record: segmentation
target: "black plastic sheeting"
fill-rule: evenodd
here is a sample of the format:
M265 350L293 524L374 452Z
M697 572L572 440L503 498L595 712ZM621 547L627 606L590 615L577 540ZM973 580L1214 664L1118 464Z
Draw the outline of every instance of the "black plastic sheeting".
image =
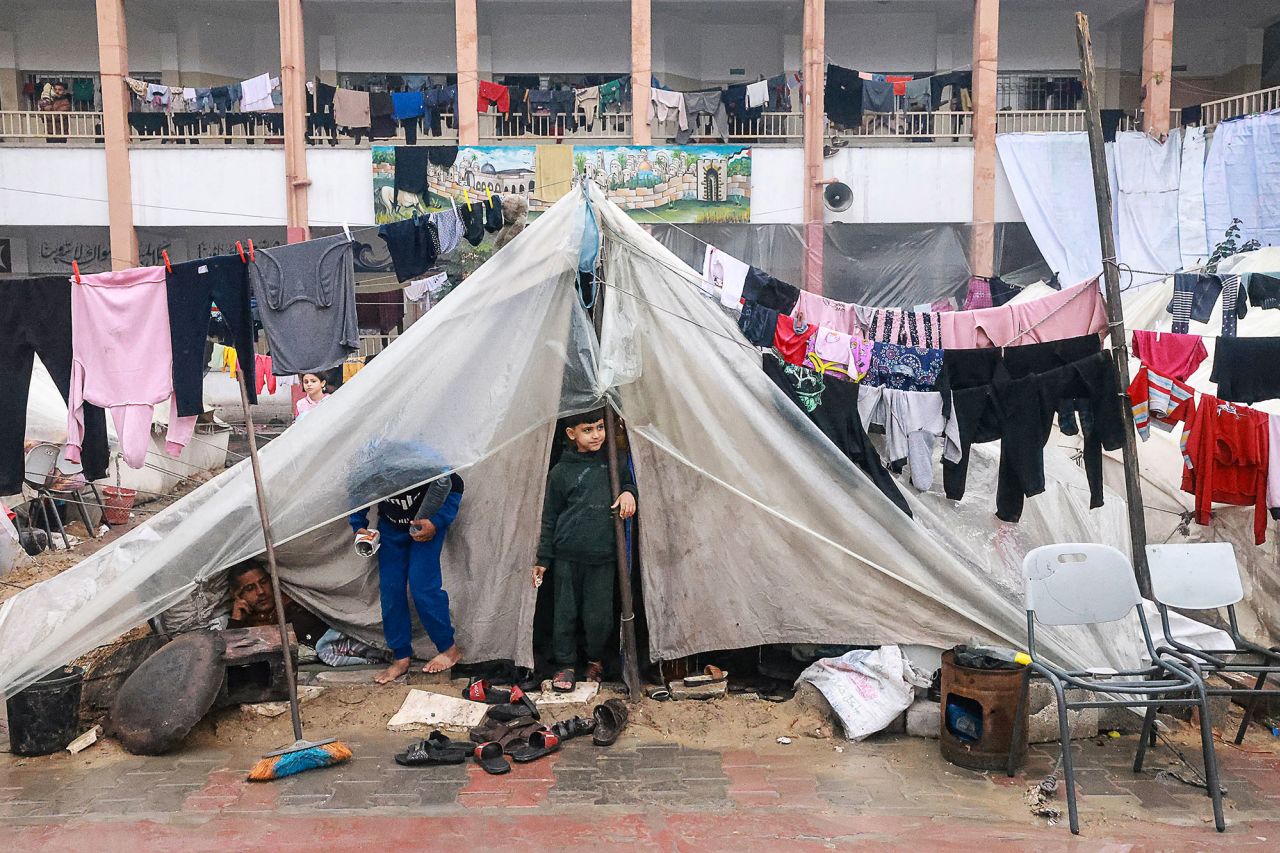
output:
M824 225L824 296L871 306L908 307L951 296L963 301L970 273L967 256L971 229L969 224L862 224L834 223ZM691 224L678 226L657 224L647 226L659 241L696 270L702 269L706 242L785 281L803 287L804 226L791 224ZM996 225L996 274L1013 284L1023 285L1048 278L1050 274L1024 223L1000 223Z

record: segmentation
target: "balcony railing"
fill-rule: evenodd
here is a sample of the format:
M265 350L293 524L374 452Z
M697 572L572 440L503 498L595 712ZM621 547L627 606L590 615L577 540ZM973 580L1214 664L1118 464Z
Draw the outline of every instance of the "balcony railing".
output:
M51 141L83 140L91 143L101 142L102 114L98 112L58 112L2 111L0 115L0 140L27 141L45 139Z
M631 115L627 113L609 113L598 117L590 124L583 121L581 114L570 118L563 115L541 115L523 116L514 114L482 113L478 115L479 123L479 134L482 143L505 142L515 143L565 139L579 141L597 140L608 143L625 144L631 140Z
M1224 120L1240 116L1280 109L1280 86L1261 90L1203 103L1202 108L1202 126L1211 127Z
M833 138L854 144L866 140L921 140L939 142L968 142L972 136L972 112L927 112L921 111L865 115L862 125L855 129L836 129L832 131Z
M1039 111L1002 111L997 113L997 133L1024 132L1036 133L1053 132L1082 132L1087 130L1084 110L1043 110ZM1119 131L1141 130L1141 123L1139 118L1127 115L1122 118L1118 127Z

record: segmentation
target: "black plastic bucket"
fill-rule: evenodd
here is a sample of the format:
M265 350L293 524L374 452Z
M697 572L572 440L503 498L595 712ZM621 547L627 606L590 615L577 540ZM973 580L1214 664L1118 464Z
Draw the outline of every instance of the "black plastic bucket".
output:
M84 670L80 667L67 666L50 673L7 700L7 711L11 753L21 756L40 756L60 751L80 734L79 711Z

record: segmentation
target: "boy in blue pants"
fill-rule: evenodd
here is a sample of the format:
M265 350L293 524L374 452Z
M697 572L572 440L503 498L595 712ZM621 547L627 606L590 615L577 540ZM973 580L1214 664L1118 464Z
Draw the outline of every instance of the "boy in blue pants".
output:
M393 663L375 678L376 683L387 684L408 671L412 652L411 637L412 630L407 591L411 596L420 621L439 653L423 667L423 672L436 673L450 669L460 658L450 618L448 593L443 589L440 559L446 532L457 516L463 493L463 481L457 474L451 474L451 489L439 510L425 519L416 518L429 486L423 485L377 503L380 544L378 551L381 605L385 640L394 657ZM367 534L368 512L366 508L352 514L348 520L357 536Z

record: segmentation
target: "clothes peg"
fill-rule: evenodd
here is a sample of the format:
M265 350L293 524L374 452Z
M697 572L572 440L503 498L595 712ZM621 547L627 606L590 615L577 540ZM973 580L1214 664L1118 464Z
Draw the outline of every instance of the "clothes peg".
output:
M489 203L492 204L493 200L492 194L489 187L486 185L485 190Z
M470 210L472 205L469 196L469 191L465 188L463 190L464 197L468 210Z
M247 264L248 260L244 252L243 246L241 241L236 241L236 250L243 262Z
M252 239L248 239L249 253L249 258L251 262L255 261L254 249L254 245Z
M346 239L350 242L353 240L352 235L347 223L344 221L342 224L342 228Z
M73 260L72 263L74 278L76 284L81 284L81 277L79 267L77 261Z
M171 273L173 272L167 250L162 250L162 255L164 262L165 267L167 272Z

